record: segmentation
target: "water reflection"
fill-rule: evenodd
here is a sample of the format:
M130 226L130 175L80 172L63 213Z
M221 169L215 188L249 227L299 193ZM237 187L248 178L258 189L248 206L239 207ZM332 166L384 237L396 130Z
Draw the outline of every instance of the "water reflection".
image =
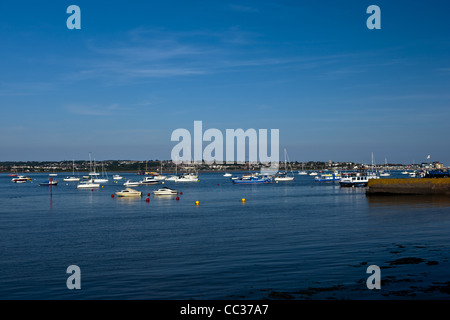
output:
M381 207L404 206L420 208L441 207L450 207L450 196L442 195L367 195L369 207Z

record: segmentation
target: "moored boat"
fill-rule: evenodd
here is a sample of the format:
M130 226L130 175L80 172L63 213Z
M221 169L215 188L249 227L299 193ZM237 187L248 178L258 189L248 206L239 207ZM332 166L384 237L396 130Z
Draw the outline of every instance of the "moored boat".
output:
M264 184L273 183L272 178L271 178L267 176L258 177L254 175L249 175L251 176L242 176L242 177L238 179L232 180L233 184Z
M15 183L24 183L28 181L31 181L32 179L28 177L24 176L18 176L14 178L11 181Z
M140 197L142 196L142 192L130 188L126 188L126 189L119 191L115 193L118 197Z
M50 180L43 182L38 185L40 186L55 186L59 183L58 182L57 180Z
M325 182L340 181L342 175L337 172L333 172L331 173L323 173L318 176L315 177L315 181L318 182Z
M88 189L99 188L100 186L100 184L94 182L94 179L89 179L91 180L79 181L81 182L77 185L77 189Z
M177 195L178 193L178 191L173 189L171 189L167 187L163 187L153 192L154 195Z
M370 178L367 175L359 173L343 173L339 181L341 187L366 187Z
M154 179L154 178L150 176L148 177L144 177L144 179L140 181L140 184L145 185L149 185L158 184L159 182L159 181Z

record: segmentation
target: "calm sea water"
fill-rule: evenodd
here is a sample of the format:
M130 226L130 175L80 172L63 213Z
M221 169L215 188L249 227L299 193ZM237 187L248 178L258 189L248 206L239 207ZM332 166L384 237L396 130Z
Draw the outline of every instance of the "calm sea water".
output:
M176 188L183 193L178 201L173 197L158 197L151 195L146 203L147 194L162 185L139 187L146 195L137 199L112 198L111 194L124 188L120 183L114 183L110 172L110 182L95 191L76 189L76 182L62 182L63 174L58 175L59 185L53 188L38 186L48 175L31 173L32 183L14 184L6 174L0 175L0 299L273 299L448 299L450 295L449 233L450 227L450 199L439 197L367 197L363 188L341 188L336 183L320 183L308 176L296 176L296 181L263 185L233 185L229 179L215 173L201 173L199 183L182 183L166 182L165 186ZM378 265L381 269L381 290L369 290L366 285L368 265ZM81 268L81 290L68 290L66 268L75 264ZM124 178L140 179L136 174L123 174Z

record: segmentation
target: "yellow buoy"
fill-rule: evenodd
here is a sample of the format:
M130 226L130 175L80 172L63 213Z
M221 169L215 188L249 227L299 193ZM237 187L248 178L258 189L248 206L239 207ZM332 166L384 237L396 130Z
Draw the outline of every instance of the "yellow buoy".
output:
M244 197L241 201L244 203L245 203L246 199Z
M199 201L196 201L195 204L198 205L199 205Z

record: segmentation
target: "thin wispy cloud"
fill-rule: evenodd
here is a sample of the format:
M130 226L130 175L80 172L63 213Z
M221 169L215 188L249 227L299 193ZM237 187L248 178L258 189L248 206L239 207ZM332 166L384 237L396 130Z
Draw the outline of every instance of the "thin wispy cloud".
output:
M118 104L115 104L103 107L99 106L92 106L74 105L70 105L65 107L66 111L67 111L72 114L76 115L89 116L114 116L120 114L119 110L120 111L123 111Z
M258 9L253 7L241 5L231 4L230 3L229 7L231 10L239 12L252 12L254 13L259 11Z

